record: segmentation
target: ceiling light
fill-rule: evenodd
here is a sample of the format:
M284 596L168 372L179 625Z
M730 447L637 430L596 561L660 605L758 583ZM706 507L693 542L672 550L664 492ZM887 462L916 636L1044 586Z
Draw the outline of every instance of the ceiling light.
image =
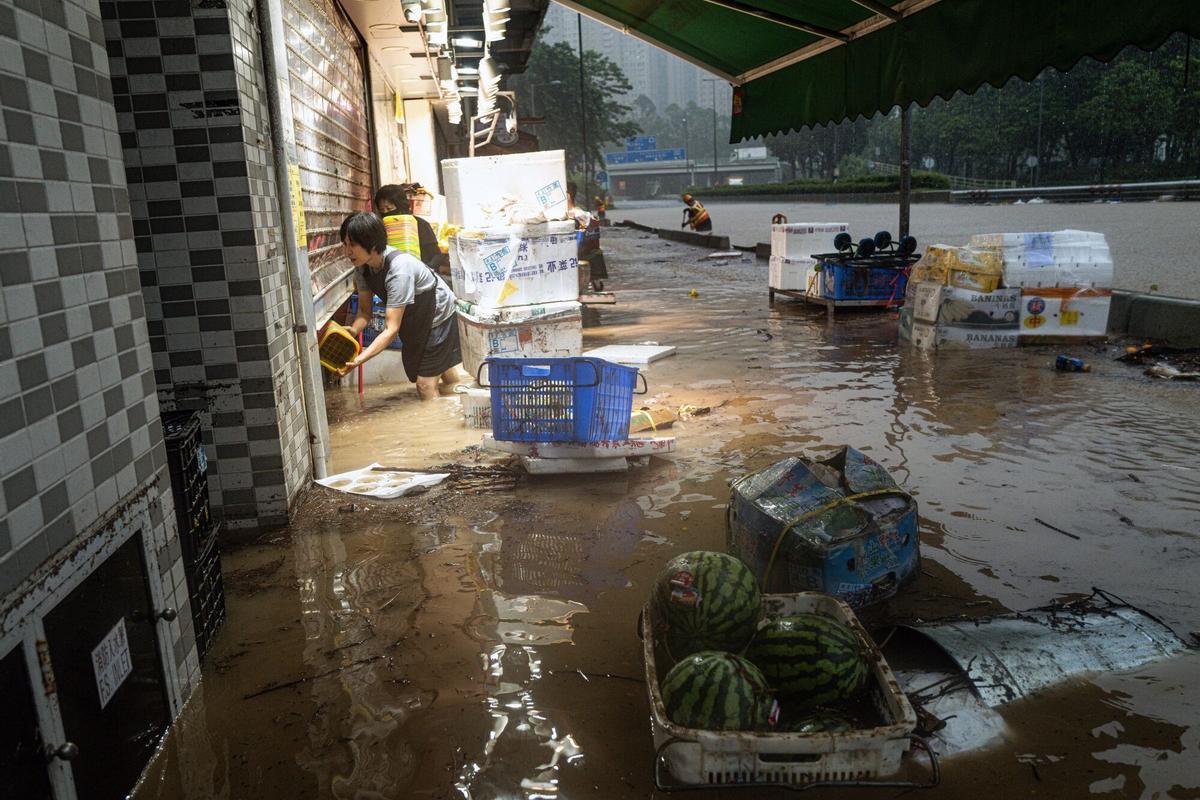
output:
M370 30L376 31L380 31L397 29L399 26L396 24L373 24L369 26Z
M479 75L479 69L475 67L464 66L457 69L460 75Z
M457 47L472 49L478 49L483 47L484 42L476 38L459 36L451 40L451 43Z
M394 45L381 48L381 52L405 52L409 50L408 46L398 45Z

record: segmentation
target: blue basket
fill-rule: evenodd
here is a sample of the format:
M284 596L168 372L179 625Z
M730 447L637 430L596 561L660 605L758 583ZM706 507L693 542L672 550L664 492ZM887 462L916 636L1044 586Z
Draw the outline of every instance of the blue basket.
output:
M628 439L632 398L639 373L637 369L595 358L581 357L560 358L489 358L480 366L479 384L491 389L492 425L494 438L501 441L553 442L586 442ZM487 384L482 377L483 366L487 367Z

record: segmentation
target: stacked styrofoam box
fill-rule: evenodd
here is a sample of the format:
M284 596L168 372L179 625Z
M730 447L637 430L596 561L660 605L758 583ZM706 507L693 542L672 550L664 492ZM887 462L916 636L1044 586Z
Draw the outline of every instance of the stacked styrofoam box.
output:
M816 264L812 255L834 251L833 241L837 234L849 231L847 223L774 223L771 230L771 257L769 261L769 287L773 289L803 291L808 289L809 278Z
M769 277L768 284L770 288L777 289L799 291L807 290L811 276L816 275L813 271L816 261L810 258L794 259L782 256L770 255L769 260Z
M477 306L460 300L457 307L464 368L473 375L478 374L479 366L489 357L564 357L580 355L582 350L582 305L576 301L570 301L497 309Z
M1110 250L1103 233L1075 230L1049 232L990 234L972 237L972 245L998 248L1003 260L1005 286L1021 288L1020 333L1023 341L1034 343L1047 338L1091 338L1104 336L1106 332L1114 277L1114 268Z
M480 229L508 224L514 220L562 220L567 218L568 204L564 152L559 150L497 156L451 159L441 161L446 201L446 220L465 229Z
M579 268L574 221L558 221L531 225L511 225L500 228L461 231L450 239L449 248L452 287L457 298L484 308L506 308L577 300L579 293Z

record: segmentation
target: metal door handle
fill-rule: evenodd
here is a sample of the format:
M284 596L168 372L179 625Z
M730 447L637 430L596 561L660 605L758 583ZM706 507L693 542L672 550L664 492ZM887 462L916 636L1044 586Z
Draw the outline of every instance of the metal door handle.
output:
M49 745L46 747L48 757L61 759L65 761L73 761L79 754L79 749L77 745L72 742L66 742L56 748Z
M178 615L176 609L171 607L168 607L161 610L158 614L158 618L169 622L175 620Z

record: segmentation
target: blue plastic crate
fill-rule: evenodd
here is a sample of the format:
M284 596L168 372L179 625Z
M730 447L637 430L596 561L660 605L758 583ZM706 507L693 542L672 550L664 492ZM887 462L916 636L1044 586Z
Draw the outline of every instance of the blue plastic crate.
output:
M385 318L386 310L381 301L376 296L373 300L371 320L362 333L362 342L364 349L372 343L378 334L384 330L386 326ZM351 296L349 303L349 310L352 318L358 314L358 297L357 293ZM388 345L388 349L401 350L402 344L399 335Z
M862 304L898 305L903 304L907 282L907 271L888 267L877 267L861 265L845 264L825 259L821 264L819 289L821 298L845 302L858 302Z
M634 391L639 373L637 369L595 358L581 357L560 358L488 358L481 367L479 378L481 385L491 389L493 436L500 441L553 442L585 442L627 439Z

